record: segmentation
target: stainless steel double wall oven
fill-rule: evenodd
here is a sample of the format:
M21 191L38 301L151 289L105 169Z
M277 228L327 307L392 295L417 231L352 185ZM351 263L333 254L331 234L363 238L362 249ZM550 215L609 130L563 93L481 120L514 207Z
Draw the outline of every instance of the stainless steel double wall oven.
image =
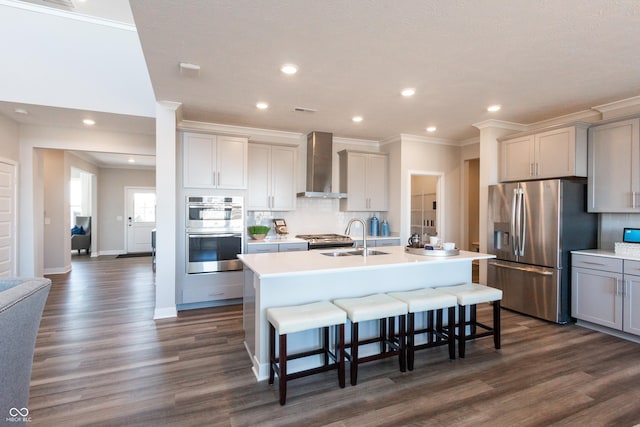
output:
M242 263L237 257L242 251L244 231L243 204L243 197L205 196L188 196L186 202L186 269L189 274L242 270Z

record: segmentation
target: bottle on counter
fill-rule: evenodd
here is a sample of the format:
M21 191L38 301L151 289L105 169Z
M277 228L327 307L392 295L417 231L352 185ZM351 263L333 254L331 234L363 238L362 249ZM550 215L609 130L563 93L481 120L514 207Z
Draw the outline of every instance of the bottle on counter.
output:
M374 236L378 236L379 234L379 222L378 218L374 215L374 216L370 218L369 235Z
M387 237L385 236L389 236L389 225L387 220L386 219L382 221L381 228L381 235Z

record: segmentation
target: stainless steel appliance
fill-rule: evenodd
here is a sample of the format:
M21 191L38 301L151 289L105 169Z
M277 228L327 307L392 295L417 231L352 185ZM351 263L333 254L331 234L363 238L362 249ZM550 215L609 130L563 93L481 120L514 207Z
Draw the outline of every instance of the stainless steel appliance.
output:
M558 323L567 323L570 318L570 274L569 251L597 247L597 215L586 213L586 183L582 181L553 179L494 185L489 187L488 222L488 245L487 252L496 255L496 259L488 262L487 280L489 285L503 290L502 306L526 314Z
M186 269L188 274L242 270L243 266L237 255L242 253L244 234L243 201L242 197L201 196L189 196L187 200L186 231Z
M337 234L309 234L307 235L297 235L296 237L308 241L308 250L319 249L323 249L345 247L352 247L354 243L353 239L351 237Z

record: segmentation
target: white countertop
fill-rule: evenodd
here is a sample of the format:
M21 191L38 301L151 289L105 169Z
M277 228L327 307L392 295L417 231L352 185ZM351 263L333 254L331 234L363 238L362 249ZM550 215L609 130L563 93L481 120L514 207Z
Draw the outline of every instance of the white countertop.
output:
M579 254L586 255L603 257L619 259L625 259L629 260L640 261L640 257L632 255L621 253L617 253L613 250L595 249L589 249L587 250L575 250L570 252L573 254Z
M340 256L336 257L322 255L323 252L334 252L334 250L318 250L297 252L252 254L242 254L237 257L242 260L246 267L250 269L260 277L273 276L282 276L326 272L347 271L376 268L389 268L418 263L446 263L495 258L495 256L476 252L460 251L459 255L447 257L415 255L405 252L405 246L389 246L391 247L371 248L387 253L383 255L357 256ZM339 250L346 251L353 250L353 247Z
M260 240L251 239L251 238L247 239L247 244L276 244L299 243L306 243L306 240L294 237L282 237L282 238L273 236L275 237L270 237Z

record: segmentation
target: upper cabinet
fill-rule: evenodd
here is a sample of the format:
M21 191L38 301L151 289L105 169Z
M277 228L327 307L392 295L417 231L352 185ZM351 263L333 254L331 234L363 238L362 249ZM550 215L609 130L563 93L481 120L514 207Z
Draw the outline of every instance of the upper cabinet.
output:
M557 128L542 132L522 135L500 141L500 181L513 181L552 178L575 176L587 177L587 123L582 123L571 126Z
M247 189L247 173L248 139L241 137L220 136L185 132L183 136L183 186L189 188Z
M345 211L388 211L388 155L380 153L372 153L344 150L339 152L340 166L340 192L347 193L347 199L340 199L340 210Z
M635 118L594 126L589 129L589 139L588 150L589 154L588 173L588 212L613 212L626 213L640 212L640 119Z
M295 179L296 147L250 143L248 157L248 188L246 204L247 210L273 210L282 211L295 210L296 206Z

